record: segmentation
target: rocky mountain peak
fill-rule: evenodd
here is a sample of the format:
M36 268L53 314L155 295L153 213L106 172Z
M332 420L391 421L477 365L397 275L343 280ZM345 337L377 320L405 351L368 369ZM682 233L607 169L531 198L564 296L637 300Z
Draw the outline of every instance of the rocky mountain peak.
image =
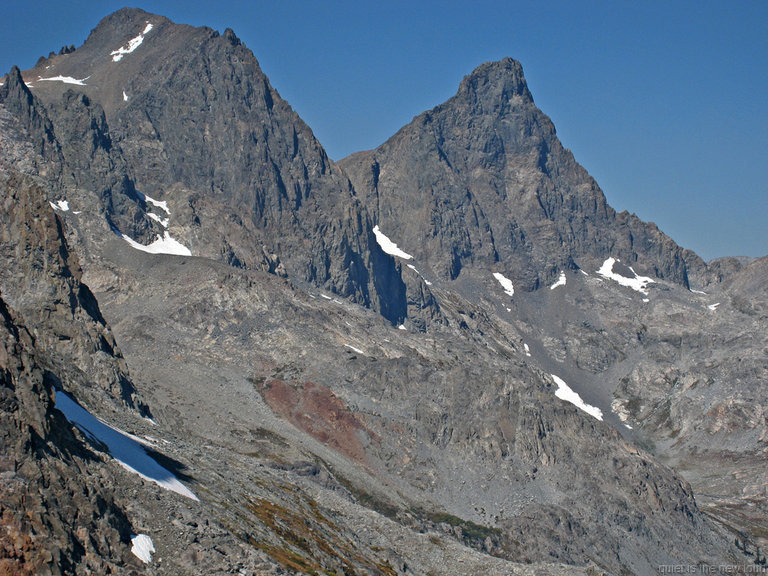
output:
M533 99L526 82L520 62L508 57L498 61L481 64L469 75L463 78L456 96L483 105L486 110L502 111L516 98L528 103L533 103Z
M688 274L705 265L650 224L611 208L597 184L557 139L553 123L534 105L520 63L510 58L481 65L462 81L455 96L419 116L380 147L335 163L261 70L255 56L233 33L176 24L140 10L124 9L102 20L82 46L49 56L28 71L13 70L0 91L0 567L36 553L48 572L31 563L29 573L134 573L141 567L153 574L295 573L446 574L649 574L668 564L738 566L763 562L768 428L766 341L766 261L719 263L720 283L707 292L687 290ZM194 500L121 460L117 426L131 435L138 451L199 494ZM61 401L70 397L105 428L72 421Z
M690 271L705 267L697 255L684 251L656 228L630 215L618 215L608 204L598 185L558 139L553 123L533 102L520 63L508 57L498 62L484 63L462 81L456 96L420 116L375 150L350 156L340 162L382 227L392 231L408 246L420 247L420 255L440 274L453 280L471 263L487 271L493 266L503 269L528 291L553 282L562 269L593 268L612 255L655 275L687 286Z

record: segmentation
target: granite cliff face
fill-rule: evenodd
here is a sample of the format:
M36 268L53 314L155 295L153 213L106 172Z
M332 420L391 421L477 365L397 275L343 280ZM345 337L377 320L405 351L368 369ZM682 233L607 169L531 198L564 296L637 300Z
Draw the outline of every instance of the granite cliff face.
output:
M730 260L706 264L654 227L608 206L598 186L558 141L550 120L534 106L519 63L509 59L479 66L449 102L419 116L378 149L332 163L307 127L270 85L253 55L232 33L184 26L139 10L125 9L103 19L81 47L41 59L32 71L11 70L0 85L0 290L5 348L0 349L2 395L3 489L0 567L38 573L141 572L152 574L650 574L663 565L760 565L765 542L767 407L764 386L765 263ZM76 428L51 403L62 392L145 447L137 450L163 468L162 478L124 468L118 446ZM130 553L132 534L150 535L156 554Z

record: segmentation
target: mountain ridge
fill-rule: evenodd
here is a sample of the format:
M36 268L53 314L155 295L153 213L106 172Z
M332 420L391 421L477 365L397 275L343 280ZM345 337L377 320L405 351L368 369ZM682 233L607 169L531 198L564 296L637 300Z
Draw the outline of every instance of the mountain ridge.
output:
M104 485L128 523L151 535L158 553L141 567L148 573L374 573L646 574L668 565L747 564L759 561L766 497L763 479L768 407L762 390L765 305L763 262L705 264L650 225L611 209L596 183L560 144L551 121L535 107L519 63L511 59L482 65L463 80L455 97L414 119L381 147L333 163L307 127L273 89L254 57L231 32L183 26L132 8L104 18L81 47L42 61L23 76L15 69L0 88L0 175L6 236L0 237L7 271L44 288L23 316L38 332L39 352L55 356L57 385L98 415L152 444L150 454L190 486L201 500L184 499L126 472L108 477ZM67 281L36 267L31 253L54 265L71 253L73 291L92 295L84 329ZM117 366L137 393L133 408L83 358ZM0 289L16 305L32 292L6 278ZM94 318L113 355L89 349ZM101 458L95 469L115 464L99 442L77 437ZM110 549L129 558L126 522ZM86 568L49 561L52 573L81 573ZM689 274L713 293L691 292ZM39 80L45 70L74 82ZM34 241L18 242L28 226ZM55 426L72 430L59 416Z

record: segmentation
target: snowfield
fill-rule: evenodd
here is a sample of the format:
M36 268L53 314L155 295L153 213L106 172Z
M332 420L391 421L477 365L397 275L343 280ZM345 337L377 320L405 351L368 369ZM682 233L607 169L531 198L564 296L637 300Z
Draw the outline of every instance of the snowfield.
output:
M152 23L147 22L147 25L141 34L129 40L128 44L121 47L111 52L113 62L117 62L121 60L124 55L132 53L134 51L143 43L145 35L151 31L153 27Z
M635 277L630 278L614 272L613 269L615 263L621 261L612 257L606 259L597 273L607 279L613 280L622 285L630 288L645 295L648 295L648 285L655 282L652 278L637 275L632 267L627 267Z
M55 211L61 211L66 212L70 210L69 205L67 200L58 200L56 203L52 202L48 202Z
M579 395L568 386L564 380L554 374L550 374L554 382L558 385L558 390L554 393L558 398L571 403L578 408L592 416L598 420L603 421L603 416L602 411L597 407L586 404Z
M152 539L148 535L142 534L137 535L131 535L132 546L131 551L132 553L146 564L150 563L152 559L152 553L156 552Z
M84 86L86 85L85 82L89 77L81 79L77 79L69 76L63 76L59 75L54 77L45 78L39 77L37 81L58 81L63 83Z
M135 249L148 253L155 254L165 254L187 256L193 255L188 248L170 236L169 232L166 230L163 236L158 235L155 241L148 245L144 245L136 241L124 234L118 232L119 236Z
M390 240L386 235L382 233L378 225L376 225L373 230L377 242L384 252L390 255L399 257L406 260L412 259L413 257L399 248L397 244Z
M564 271L561 271L558 280L550 286L550 289L553 290L558 287L561 286L565 286L567 282L567 279Z
M504 290L510 297L514 296L514 287L512 281L500 273L496 272L492 274L497 281L498 281Z
M110 455L126 469L164 488L196 501L198 501L196 495L180 482L175 475L159 464L150 456L136 437L108 425L95 417L77 403L64 392L57 390L55 394L55 408L62 412L69 422L76 426L92 439L105 445Z

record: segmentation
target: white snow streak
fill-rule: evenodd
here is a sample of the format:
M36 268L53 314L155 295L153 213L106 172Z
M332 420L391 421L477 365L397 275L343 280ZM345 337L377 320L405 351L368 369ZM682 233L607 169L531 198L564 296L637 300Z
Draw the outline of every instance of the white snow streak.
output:
M151 555L156 551L152 539L148 535L142 534L137 535L131 535L132 545L131 552L146 564L150 563L152 559Z
M114 458L126 469L164 488L197 501L199 499L169 471L148 455L143 446L128 434L110 426L95 417L69 397L66 393L57 390L55 396L55 407L64 414L68 421L74 424L90 437L100 442L106 446L110 455Z
M116 50L110 53L114 62L120 61L125 54L130 54L139 47L142 43L146 34L152 31L153 25L147 21L147 25L141 34L129 40L128 44L123 46Z
M528 358L529 357L531 356L530 349L527 343L523 343L525 354Z
M166 212L170 217L170 211L168 207L167 201L159 201L152 198L142 193L137 191L137 194L143 201L148 202L160 208Z
M377 224L373 229L377 242L384 252L390 255L399 257L408 260L412 259L413 257L399 248L397 244L392 241L384 234L380 230L379 226Z
M122 93L123 100L126 102L130 99L124 90Z
M578 408L592 416L598 420L603 421L602 411L599 408L586 404L577 393L570 388L562 379L554 374L551 375L554 381L558 386L558 390L554 393L558 398L571 403Z
M361 354L365 355L365 352L362 350L353 346L348 344L344 344L344 346L350 349L359 354Z
M492 274L500 284L504 290L506 294L508 294L511 298L514 294L514 287L512 281L507 278L501 273L496 272Z
M648 294L648 285L655 281L649 277L640 276L634 271L632 267L626 267L633 273L634 278L625 277L620 274L613 272L613 267L615 263L620 261L612 257L608 257L597 272L599 274L605 278L613 280L623 286L629 287L636 291L646 295Z
M169 218L163 219L159 216L153 213L147 213L147 216L161 224L164 228L167 228L169 224Z
M407 264L407 267L414 271L417 274L422 278L427 286L431 286L433 282L431 282L424 277L415 266L411 264Z
M53 209L59 211L63 211L65 212L70 210L69 205L67 200L59 200L55 203L51 202L49 202Z
M398 326L398 329L403 330L407 330L406 326L403 324L402 324Z
M550 289L553 290L558 287L561 286L565 286L567 281L564 271L561 271L560 275L557 281L550 286Z
M715 311L720 304L719 302L707 306L709 310L714 311Z
M84 86L86 85L85 82L89 77L81 79L77 79L69 76L63 76L59 75L54 77L45 78L39 77L37 81L57 81L69 84Z
M163 237L158 234L155 241L148 245L144 245L132 239L126 235L118 232L119 236L135 249L145 252L155 254L166 254L186 256L191 256L192 254L188 248L176 240L170 237L170 233L166 230Z

